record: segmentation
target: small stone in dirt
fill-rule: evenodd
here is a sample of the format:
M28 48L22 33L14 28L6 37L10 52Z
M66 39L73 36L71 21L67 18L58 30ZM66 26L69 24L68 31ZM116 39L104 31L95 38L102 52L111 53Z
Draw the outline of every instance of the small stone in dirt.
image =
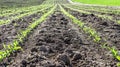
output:
M38 51L37 48L33 48L32 47L31 52L37 52Z
M101 22L101 25L108 26L108 23L107 22L103 22L102 24Z
M54 53L54 50L52 48L48 48L48 53Z
M66 21L62 21L61 24L67 25L69 23Z
M39 33L44 33L45 31L46 30L43 30L39 31Z
M45 46L41 46L40 49L40 51L47 52L47 48Z
M82 55L78 53L76 53L73 57L73 61L78 60L82 58Z
M73 50L69 49L66 49L65 52L69 53L73 53Z
M44 56L40 56L39 59L41 61L48 59Z
M64 40L64 41L66 44L70 44L71 39L69 37L65 37Z
M26 60L22 60L21 64L25 66L27 65L27 61Z
M67 53L69 57L73 57L74 55L73 50L69 48L70 49L67 49L66 48L65 53Z
M57 59L64 62L66 65L70 65L71 64L70 59L67 55L63 54L61 55L59 55Z
M59 20L65 20L65 18L63 17Z

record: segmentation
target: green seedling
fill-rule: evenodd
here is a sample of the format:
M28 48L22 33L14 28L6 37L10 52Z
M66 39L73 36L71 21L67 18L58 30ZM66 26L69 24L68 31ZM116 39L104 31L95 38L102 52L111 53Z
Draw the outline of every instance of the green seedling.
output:
M120 57L119 52L115 47L110 48L109 46L108 48L112 53L113 56L119 61L120 61Z
M120 24L120 20L119 19L118 24Z
M94 41L96 42L100 42L101 39L100 36L99 37L96 33Z
M18 46L19 42L16 40L13 41L13 46L16 47Z

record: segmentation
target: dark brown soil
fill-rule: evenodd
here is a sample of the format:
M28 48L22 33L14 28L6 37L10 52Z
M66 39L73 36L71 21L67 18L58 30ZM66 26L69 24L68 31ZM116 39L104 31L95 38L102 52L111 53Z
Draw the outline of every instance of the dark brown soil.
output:
M46 21L39 25L38 26L33 32L26 40L26 41L23 45L23 50L22 52L14 53L11 57L7 58L2 62L0 64L3 67L116 67L116 62L118 62L114 59L112 57L109 52L105 49L101 48L101 46L102 45L93 43L92 40L89 39L87 35L83 33L81 29L80 29L75 25L71 22L71 20L66 17L58 11L54 11L56 12L49 17Z
M88 14L80 13L76 11L70 11L72 10L68 11L74 16L80 20L86 23L86 25L90 26L95 29L96 29L96 30L99 34L100 36L108 40L106 42L110 45L115 46L119 49L120 49L120 45L119 47L120 41L120 25L115 22L110 20L104 19L98 17L93 14ZM66 9L67 11L70 9Z
M36 20L40 18L42 14L44 14L47 10L50 10L48 9L46 10L45 11L45 12L41 12L41 11L31 15L24 17L20 19L11 21L11 23L9 24L0 26L0 49L4 48L2 46L3 43L8 44L12 42L13 40L17 39L17 35L21 33L20 32L24 30L32 23Z

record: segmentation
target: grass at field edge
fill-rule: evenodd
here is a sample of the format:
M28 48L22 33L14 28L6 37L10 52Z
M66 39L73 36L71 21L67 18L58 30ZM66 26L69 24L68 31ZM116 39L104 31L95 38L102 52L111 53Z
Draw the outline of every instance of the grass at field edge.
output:
M113 6L120 6L120 0L71 0L74 2L78 2L86 4L93 4L100 5Z

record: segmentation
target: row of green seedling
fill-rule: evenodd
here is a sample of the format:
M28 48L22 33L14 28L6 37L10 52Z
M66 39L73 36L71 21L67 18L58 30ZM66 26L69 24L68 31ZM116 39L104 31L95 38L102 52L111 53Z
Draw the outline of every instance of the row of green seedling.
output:
M93 38L96 43L100 43L101 41L102 39L95 30L87 26L85 26L85 24L77 19L73 16L64 10L65 9L60 6L62 12L71 19L72 19L72 21L76 24L78 24L81 28L81 29L87 33L89 33L90 36L93 37ZM120 61L120 57L119 52L118 50L112 47L107 46L105 47L111 51L113 56L119 61ZM101 43L103 45L107 44L104 42L105 43ZM117 65L119 65L118 63Z
M91 12L81 10L77 9L75 9L72 7L64 5L65 7L75 11L77 11L81 13L88 14L92 14ZM112 20L114 18L112 16L108 16L99 14L94 14L95 15L101 18L106 19Z
M25 7L14 9L6 11L2 11L0 12L0 16L4 16L13 14L18 13L29 10L29 11L37 8L42 7L42 5L38 6L30 7Z
M2 20L0 21L0 25L4 24L8 24L10 21L15 20L22 18L26 16L29 16L38 12L43 11L51 7L50 5L50 7L46 6L44 8L35 10L33 11L27 12L29 13L22 14L18 16L16 16L11 19L6 20ZM46 7L48 8L45 8Z
M115 48L117 47L112 47L112 48L108 46L105 48L108 48L112 53L115 58L120 61L120 56L119 51ZM65 7L68 8L72 10L73 10L87 14L91 14L90 13L82 11L77 10L69 7ZM103 43L103 45L105 44L107 43Z
M88 6L83 6L73 5L69 5L69 6L83 10L92 11L100 12L107 13L113 13L117 15L120 14L120 10L117 9L113 10L108 8L108 9L100 7L101 8L90 6L92 7ZM83 9L83 7L84 7L84 8Z
M13 9L13 12L5 13L0 14L1 17L8 17L12 15L16 15L16 16L20 14L21 12L23 14L28 12L37 10L45 7L47 5L41 5L39 6L38 6L30 8L22 8L15 11Z
M99 42L101 40L100 36L98 36L97 32L93 29L87 26L86 27L84 23L80 21L76 18L64 10L65 9L60 6L62 12L71 19L72 19L72 20L74 23L79 25L84 31L85 32L89 34L90 34L91 37L93 37L95 42Z
M28 9L24 9L20 10L22 9L12 12L13 13L4 13L3 15L1 14L0 16L3 17L8 17L9 19L9 16L14 15L16 15L12 17L15 17L21 15L21 12L23 14L34 11L39 10L46 7L46 5L40 5L42 6L37 6L33 8Z
M27 38L27 36L31 31L32 30L37 26L39 25L37 24L39 24L45 20L46 20L46 19L49 15L53 13L56 7L55 5L50 11L46 13L42 16L40 16L42 17L30 25L29 26L26 30L21 31L21 34L18 35L18 39L13 41L13 43L8 45L3 45L4 47L4 49L0 51L0 59L1 61L5 58L9 56L11 56L9 55L15 51L20 50L22 49L20 45L18 44L21 43L22 43L25 38L26 36Z
M93 9L89 8L89 7L85 9L86 8L81 8L78 6L72 5L74 6L68 5L69 6L80 10L89 11L93 11L102 13L109 14L114 14L119 15L120 13L120 11L118 10L110 10L108 11L100 10L100 8L98 9Z
M43 4L36 6L24 7L16 8L8 9L4 10L4 9L0 11L0 16L4 16L9 15L15 13L20 13L21 11L25 12L23 11L29 10L30 11L31 10L40 8L44 6L44 5L48 5L46 4L44 4L44 2L47 2L45 1L43 2Z
M118 20L114 20L112 16L104 15L98 14L94 14L96 16L103 19L108 19L118 23L119 25L120 23L120 21ZM91 12L81 10L75 9L71 7L64 5L64 7L69 9L72 10L77 11L81 13L88 14L93 14Z

